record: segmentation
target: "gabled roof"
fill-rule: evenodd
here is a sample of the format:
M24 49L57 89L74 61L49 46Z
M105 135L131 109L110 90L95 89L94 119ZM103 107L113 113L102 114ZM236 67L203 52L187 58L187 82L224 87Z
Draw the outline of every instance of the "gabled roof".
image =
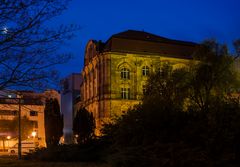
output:
M103 50L103 51L108 52L108 51L113 52L123 52L132 53L132 52L136 53L155 54L159 54L170 57L174 57L187 59L191 59L192 57L192 53L194 52L195 48L197 45L196 43L177 40L173 40L142 31L128 30L126 31L112 35L105 44Z
M122 32L112 35L110 39L113 38L129 39L136 40L148 41L152 42L169 43L175 44L196 45L196 43L183 41L178 40L174 40L152 34L144 31L128 30L123 32Z

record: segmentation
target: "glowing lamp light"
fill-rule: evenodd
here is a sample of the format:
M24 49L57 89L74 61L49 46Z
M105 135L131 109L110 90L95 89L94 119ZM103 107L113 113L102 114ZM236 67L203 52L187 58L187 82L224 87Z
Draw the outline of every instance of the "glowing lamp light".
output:
M8 141L10 138L11 140L11 136L7 136Z
M36 137L37 133L38 132L34 131L31 133L32 137Z

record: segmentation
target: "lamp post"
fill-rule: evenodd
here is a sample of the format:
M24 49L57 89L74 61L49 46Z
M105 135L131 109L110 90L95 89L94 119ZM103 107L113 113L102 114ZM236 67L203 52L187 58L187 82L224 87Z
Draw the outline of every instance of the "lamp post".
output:
M31 134L33 138L35 138L37 134L36 130L35 132L34 130Z
M6 139L7 137L8 145L8 149L9 147L9 141L11 138L11 136L7 136Z
M18 120L18 159L21 160L21 99L22 98L18 97L19 102L18 106L19 105Z

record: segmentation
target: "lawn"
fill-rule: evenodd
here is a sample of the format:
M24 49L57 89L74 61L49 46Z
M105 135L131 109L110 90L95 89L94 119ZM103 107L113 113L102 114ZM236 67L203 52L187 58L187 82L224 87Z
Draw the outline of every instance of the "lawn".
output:
M37 161L17 160L16 158L12 157L7 157L1 158L0 156L0 167L109 167L109 166L102 164L87 163L73 162L41 162Z

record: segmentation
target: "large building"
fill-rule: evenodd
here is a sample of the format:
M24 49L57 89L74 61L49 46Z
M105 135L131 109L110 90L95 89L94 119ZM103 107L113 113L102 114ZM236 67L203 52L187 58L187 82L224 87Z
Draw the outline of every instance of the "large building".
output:
M0 121L1 125L4 124L8 126L8 121L17 120L19 115L19 111L21 111L21 118L26 117L31 124L31 132L27 134L28 138L23 139L26 140L33 140L39 144L39 146L44 147L46 146L45 130L44 121L44 114L45 102L46 98L56 98L60 101L60 96L58 92L54 90L48 90L42 93L38 93L31 91L0 91ZM6 131L0 127L0 150L7 149L17 143L18 139L18 132L15 128ZM22 131L25 133L25 129L23 127ZM24 124L24 122L21 123Z
M168 64L175 68L180 68L185 66L192 58L191 56L196 46L196 43L174 40L165 38L142 31L137 31L130 30L113 35L104 43L100 41L90 40L86 47L84 61L84 67L82 71L83 82L81 86L81 93L82 97L81 102L81 107L85 107L90 112L92 112L96 120L97 128L99 128L102 122L107 120L112 117L120 115L127 111L129 107L139 103L141 100L148 76L151 72L160 71L164 64Z

